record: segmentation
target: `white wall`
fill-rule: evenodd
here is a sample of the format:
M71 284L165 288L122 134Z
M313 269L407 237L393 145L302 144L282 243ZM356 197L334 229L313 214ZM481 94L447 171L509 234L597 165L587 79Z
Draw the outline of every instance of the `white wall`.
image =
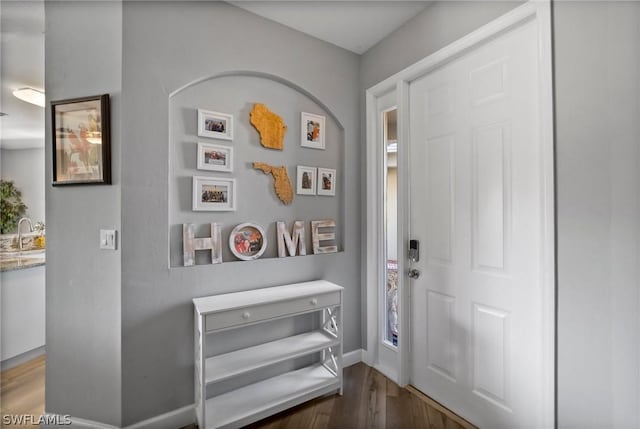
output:
M41 149L21 149L17 150L1 149L0 158L0 177L4 180L12 180L21 192L23 201L28 207L26 215L31 218L34 224L39 221L45 221L45 152L43 148Z
M556 115L558 278L558 426L562 429L609 428L638 428L640 340L639 329L640 233L640 6L638 2L599 1L595 2L554 2Z

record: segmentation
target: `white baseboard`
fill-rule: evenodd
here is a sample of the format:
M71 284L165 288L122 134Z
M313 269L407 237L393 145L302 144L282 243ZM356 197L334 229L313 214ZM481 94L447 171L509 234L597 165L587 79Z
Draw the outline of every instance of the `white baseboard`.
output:
M120 429L116 426L102 423L80 418L69 416L65 416L49 413L45 413L44 417L46 421L40 425L41 428L54 429L65 429L70 427L74 429Z
M195 405L189 405L173 411L157 416L151 418L126 427L125 429L174 429L183 427L195 423L196 419L195 410Z
M179 409L127 426L123 429L177 429L195 423L195 405L189 405ZM110 425L80 418L70 417L71 425L66 425L46 424L42 425L43 428L52 429L62 429L70 427L74 429L120 429L116 426ZM363 352L362 348L343 354L343 367L352 366L362 361ZM59 422L64 422L65 417L61 416L57 416ZM55 414L46 413L54 419Z
M175 429L190 425L195 423L195 412L194 405L189 405L179 409L127 426L123 429ZM74 429L121 429L117 426L112 425L70 416L63 416L49 413L45 413L47 422L41 425L42 428L53 429L64 429L70 427Z
M41 346L18 355L4 360L0 364L0 371L4 371L12 368L21 364L29 361L44 354L45 354L45 346Z
M343 354L343 367L348 367L356 364L362 361L363 350L362 349L359 349Z

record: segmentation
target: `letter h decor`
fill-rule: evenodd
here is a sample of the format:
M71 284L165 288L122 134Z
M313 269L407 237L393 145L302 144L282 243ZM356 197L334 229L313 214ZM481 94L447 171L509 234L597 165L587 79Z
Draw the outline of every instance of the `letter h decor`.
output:
M193 266L195 263L195 250L211 250L211 256L212 264L217 264L222 263L222 241L221 230L222 224L218 223L210 223L210 237L195 238L195 228L194 224L183 224L183 246L184 266Z

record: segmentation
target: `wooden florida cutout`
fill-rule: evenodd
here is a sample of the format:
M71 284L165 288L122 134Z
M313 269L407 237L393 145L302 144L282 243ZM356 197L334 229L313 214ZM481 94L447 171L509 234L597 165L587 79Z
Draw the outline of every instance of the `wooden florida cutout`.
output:
M270 174L273 178L273 184L276 194L281 201L286 205L290 204L293 200L293 189L285 166L276 167L265 163L257 162L253 162L253 169L260 170L266 174Z

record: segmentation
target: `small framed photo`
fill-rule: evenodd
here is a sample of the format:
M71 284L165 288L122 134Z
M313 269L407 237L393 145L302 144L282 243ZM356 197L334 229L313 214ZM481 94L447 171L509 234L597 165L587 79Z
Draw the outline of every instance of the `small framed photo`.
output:
M317 194L325 196L335 196L336 176L336 169L318 168L318 173Z
M323 150L325 149L325 117L319 115L303 112L301 113L301 146L304 147Z
M51 101L52 127L52 138L53 186L66 185L111 184L110 135L110 111L109 94L55 101Z
M223 146L199 142L197 152L197 169L204 170L226 172L233 172L233 147Z
M297 166L297 194L302 195L316 195L317 170L315 167L301 166Z
M198 109L198 136L227 140L233 140L233 116L228 114L200 109Z
M218 178L209 177L193 176L193 211L236 211L236 183L235 179Z
M252 223L243 223L235 227L232 231L229 238L229 247L233 254L239 259L247 261L258 259L265 251L267 247L267 238L264 230L260 225Z

